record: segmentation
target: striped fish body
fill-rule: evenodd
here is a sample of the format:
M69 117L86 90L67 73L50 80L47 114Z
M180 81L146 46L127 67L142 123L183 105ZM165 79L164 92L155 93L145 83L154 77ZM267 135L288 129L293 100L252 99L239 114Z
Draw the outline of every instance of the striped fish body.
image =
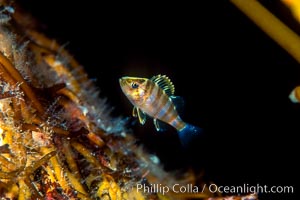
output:
M124 77L120 79L120 84L122 89L124 93L128 98L134 106L133 115L138 116L141 124L145 124L145 114L153 118L157 130L161 129L160 128L157 119L166 123L172 126L178 130L185 128L185 123L181 119L177 112L174 104L172 100L172 97L174 93L174 87L168 77L159 75L150 79L144 78L128 77Z
M185 124L181 119L179 116L171 97L169 97L161 87L156 83L151 80L148 79L146 85L146 90L148 87L148 92L145 92L149 95L147 96L149 97L145 98L145 103L140 106L140 109L147 114L155 119L161 120L162 121L172 126L178 130L181 130L185 125Z
M141 124L144 124L146 120L146 115L152 117L157 131L161 130L159 125L158 120L162 121L172 126L177 129L178 136L183 146L186 147L197 137L202 134L203 130L196 126L183 122L177 112L172 99L174 99L174 87L172 83L169 78L164 75L158 75L149 79L145 78L129 77L123 77L119 79L120 85L123 92L134 106L133 111L133 116L138 117Z

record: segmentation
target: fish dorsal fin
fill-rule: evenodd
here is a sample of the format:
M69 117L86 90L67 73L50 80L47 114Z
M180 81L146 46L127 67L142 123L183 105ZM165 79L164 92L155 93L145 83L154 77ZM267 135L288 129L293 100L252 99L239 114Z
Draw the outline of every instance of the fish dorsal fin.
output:
M183 114L184 103L184 99L182 97L176 96L171 96L170 98L172 101L179 115Z
M173 84L169 78L165 75L160 75L160 74L156 76L153 76L150 80L156 83L159 87L163 89L168 96L173 96L175 91L175 88Z

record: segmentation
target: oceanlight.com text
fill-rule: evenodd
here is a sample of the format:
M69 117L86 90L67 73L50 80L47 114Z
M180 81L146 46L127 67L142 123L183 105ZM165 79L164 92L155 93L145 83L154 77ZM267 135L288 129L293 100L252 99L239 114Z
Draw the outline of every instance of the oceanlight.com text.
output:
M232 195L255 194L290 194L294 193L294 186L283 186L277 185L278 186L259 185L261 184L251 185L247 184L232 186L224 186L213 184L205 184L201 186L194 185L190 184L184 185L179 184L175 184L172 186L168 186L161 184L137 184L136 187L137 191L141 191L145 193L160 193L164 195L169 192L178 193L202 193L207 190L212 193L216 193Z
M254 185L245 184L238 186L222 186L214 184L208 184L210 185L205 185L202 187L207 187L208 190L213 193L233 194L247 194L251 193L262 194L262 193L266 194L270 193L275 194L289 194L294 193L294 187L292 186L279 186L281 185L274 186L262 185L258 184Z

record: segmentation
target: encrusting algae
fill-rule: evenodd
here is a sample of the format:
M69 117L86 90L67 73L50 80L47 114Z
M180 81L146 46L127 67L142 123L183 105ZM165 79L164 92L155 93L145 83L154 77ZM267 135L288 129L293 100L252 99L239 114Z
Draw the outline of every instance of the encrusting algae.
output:
M9 4L5 1L0 1L1 8L0 19L0 195L1 199L114 199L173 199L180 198L167 193L165 196L154 193L145 193L135 188L139 184L154 184L171 185L175 183L188 184L194 184L193 173L189 173L179 181L175 176L164 171L155 160L153 155L147 154L142 148L135 145L135 140L132 135L127 133L124 125L126 121L121 118L110 118L110 109L105 100L98 98L98 93L81 66L58 44L36 31L31 18L23 13L16 5ZM201 197L209 197L204 192Z
M183 193L169 192L164 194L160 191L146 192L137 188L141 185L149 187L156 185L171 188L175 185L192 185L203 189L203 184L197 183L194 174L189 171L179 178L174 174L164 171L156 157L147 153L142 147L135 145L135 138L127 132L125 125L126 121L121 118L110 118L110 109L105 100L98 97L98 93L81 66L59 44L36 31L33 19L22 11L17 5L9 4L10 1L0 0L0 145L0 199L17 199L21 200L34 199L109 199L113 200L130 199L206 199L217 194L210 194L207 189L198 191L194 193ZM249 195L249 199L255 200L257 195Z

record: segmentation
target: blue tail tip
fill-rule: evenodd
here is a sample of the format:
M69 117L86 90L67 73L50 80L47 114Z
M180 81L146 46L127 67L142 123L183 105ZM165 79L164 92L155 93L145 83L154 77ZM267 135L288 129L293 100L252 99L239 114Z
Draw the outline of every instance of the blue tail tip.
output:
M178 131L179 138L183 147L186 147L190 145L191 143L202 135L203 135L203 129L199 127L191 125L192 124L187 124L182 130Z

